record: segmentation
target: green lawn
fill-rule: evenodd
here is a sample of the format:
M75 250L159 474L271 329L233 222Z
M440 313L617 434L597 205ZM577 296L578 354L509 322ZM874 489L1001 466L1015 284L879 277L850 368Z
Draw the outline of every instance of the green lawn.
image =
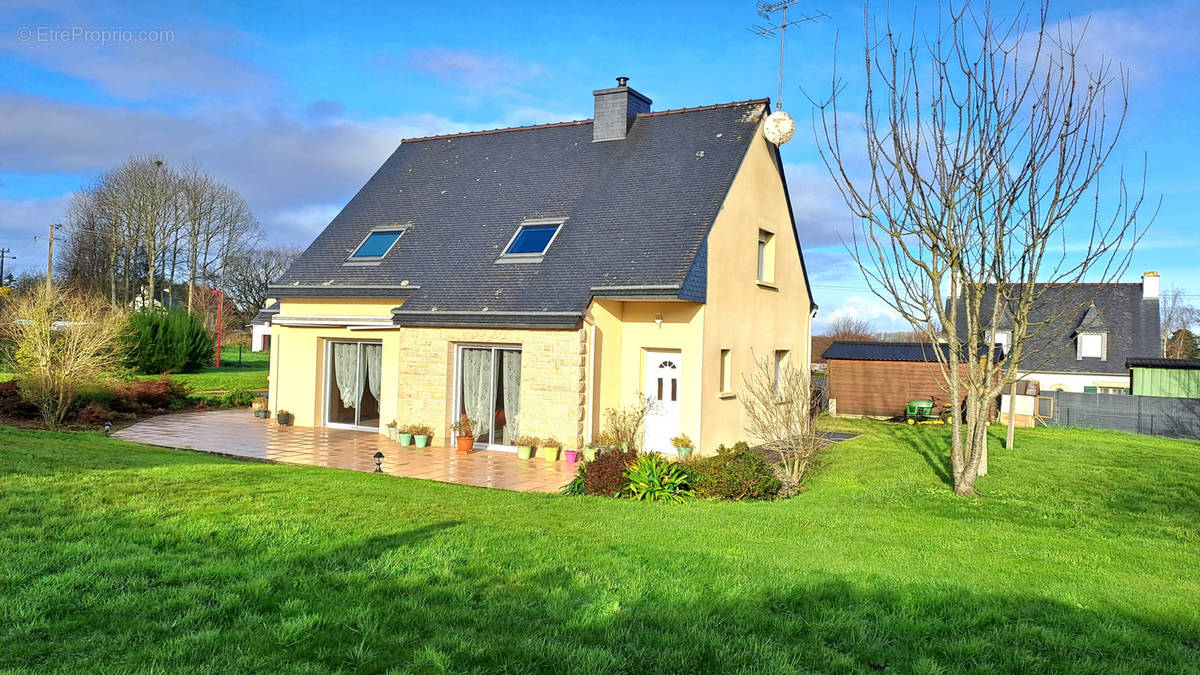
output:
M173 379L190 384L195 392L227 391L236 388L256 390L268 388L269 351L252 352L243 347L240 365L237 347L224 347L222 353L222 368L208 367L194 373L172 375ZM138 377L145 379L157 377L152 375Z
M837 446L807 492L789 501L757 504L697 503L672 506L484 490L346 471L271 465L139 446L88 435L0 430L0 669L235 672L400 671L753 672L838 671L861 672L1198 672L1200 664L1200 444L1068 429L1019 431L1017 451L993 450L992 475L978 482L985 499L964 500L949 493L941 450L946 428L843 422L865 435Z

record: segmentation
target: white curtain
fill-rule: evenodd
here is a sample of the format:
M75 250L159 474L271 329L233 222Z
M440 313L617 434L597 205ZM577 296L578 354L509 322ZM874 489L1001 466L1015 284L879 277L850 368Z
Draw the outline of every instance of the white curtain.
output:
M487 433L490 427L491 359L491 350L466 348L462 350L462 367L463 389L462 395L463 407L471 422L474 435L478 436Z
M372 395L376 401L380 400L382 357L382 345L378 344L363 344L363 358L365 362L366 377L367 385Z
M356 408L361 396L362 384L358 382L357 372L358 368L357 345L352 343L333 343L333 369L341 403L344 408Z
M500 378L503 388L503 401L505 425L503 429L502 443L506 445L514 445L519 435L520 403L521 351L500 351Z

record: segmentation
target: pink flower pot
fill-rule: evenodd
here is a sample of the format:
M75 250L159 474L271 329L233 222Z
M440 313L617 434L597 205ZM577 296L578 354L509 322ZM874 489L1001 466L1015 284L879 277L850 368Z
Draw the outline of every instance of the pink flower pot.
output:
M577 450L566 450L565 455L566 461L570 463L574 463L577 461L579 453Z

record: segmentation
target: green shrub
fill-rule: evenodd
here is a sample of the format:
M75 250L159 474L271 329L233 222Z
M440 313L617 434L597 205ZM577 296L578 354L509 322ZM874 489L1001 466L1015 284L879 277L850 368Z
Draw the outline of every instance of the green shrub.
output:
M624 475L628 482L624 495L635 500L661 502L683 502L694 495L690 487L691 476L689 470L680 464L672 462L657 453L646 453L637 457L635 461L629 465Z
M561 488L561 494L569 496L580 496L585 494L585 487L588 463L584 462L579 464L576 474L571 481Z
M617 449L602 452L595 460L587 463L587 469L584 481L584 493L590 495L612 497L624 492L629 483L625 473L629 465L636 459L638 454L636 450L623 450Z
M227 391L218 398L218 406L222 408L238 408L249 407L257 395L257 393L241 387L236 387Z
M684 463L693 475L692 486L697 496L728 500L743 500L774 499L781 489L781 482L763 456L750 450L746 442L740 442L729 448L723 445L719 447L715 456L697 458Z
M124 359L127 366L141 373L149 374L193 372L212 363L214 347L201 319L181 308L173 308L169 310L149 309L131 314L123 337Z
M127 381L115 391L117 397L113 404L113 409L125 412L139 412L149 409L164 409L172 407L180 407L188 402L192 390L188 384L174 380L166 375L153 379L142 379Z

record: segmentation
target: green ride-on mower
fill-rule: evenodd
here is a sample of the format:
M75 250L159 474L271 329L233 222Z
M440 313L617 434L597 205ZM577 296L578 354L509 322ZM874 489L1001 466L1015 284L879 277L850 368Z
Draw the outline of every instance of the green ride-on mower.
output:
M929 399L907 401L903 418L904 423L908 425L925 424L948 424L951 420L951 411L949 406L942 406L940 410L935 412L937 397L932 397Z

